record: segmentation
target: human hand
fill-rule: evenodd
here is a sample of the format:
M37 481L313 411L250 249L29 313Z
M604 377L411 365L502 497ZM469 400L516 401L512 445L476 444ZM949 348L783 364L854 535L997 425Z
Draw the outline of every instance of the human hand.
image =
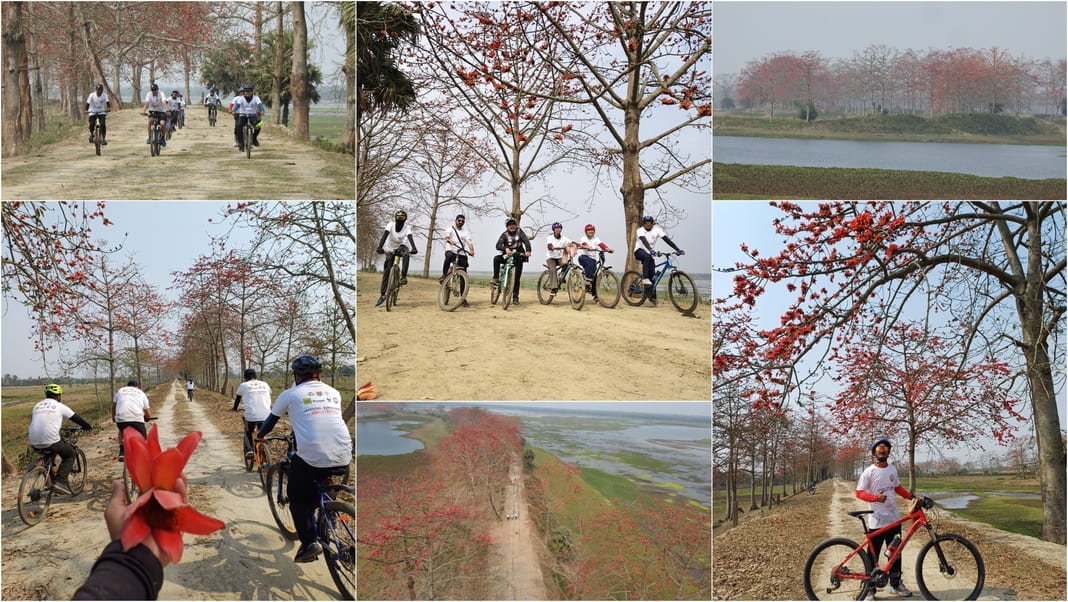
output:
M886 501L887 498L885 494L879 494L877 501L881 503Z
M117 479L112 481L112 493L105 510L105 520L111 540L120 539L125 520L124 516L127 506L125 488L122 480ZM163 568L171 563L171 558L160 549L153 535L150 532L142 542L160 562ZM186 485L186 478L184 472L175 483L175 491L185 499L187 494Z
M680 256L685 255L685 251L681 249L679 249L677 253Z

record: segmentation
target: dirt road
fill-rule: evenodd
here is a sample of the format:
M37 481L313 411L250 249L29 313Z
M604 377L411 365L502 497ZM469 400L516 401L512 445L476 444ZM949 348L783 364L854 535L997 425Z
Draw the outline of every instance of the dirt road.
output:
M438 280L409 277L409 284L400 291L399 305L390 312L375 307L381 274L358 273L357 376L360 382L373 381L382 400L709 400L711 393L710 306L699 304L694 317L681 315L665 299L659 307L618 305L612 309L589 305L576 312L558 295L551 305L539 305L534 289L521 290L521 306L504 309L489 304L489 286L473 285L468 297L471 306L444 313L437 306Z
M224 530L208 536L186 535L182 562L166 567L160 599L213 600L238 599L335 599L339 596L323 561L295 565L296 543L285 539L279 534L256 474L244 472L239 441L214 427L196 401L186 403L183 385L175 380L162 407L156 408L161 446L172 447L187 433L200 429L204 436L186 467L191 503L201 511L226 523ZM108 421L81 438L80 445L87 454L90 470L85 491L75 498L56 496L45 520L30 529L19 520L16 504L19 476L3 480L2 544L3 599L68 599L85 579L108 538L102 511L109 497L111 479L121 477L121 465L113 459L117 452L116 429Z
M94 200L129 199L162 200L201 199L353 199L355 192L354 162L352 156L326 152L291 139L279 128L265 126L260 136L261 147L254 147L251 160L233 146L233 117L221 113L215 128L209 126L205 110L199 106L187 110L187 125L173 136L159 157L151 157L147 143L147 118L139 116L140 107L108 114L108 141L100 156L96 156L93 145L89 144L87 123L75 136L22 156L4 158L2 165L2 199L9 200L71 199Z
M490 600L546 600L547 595L535 547L535 537L529 515L523 487L523 476L518 457L513 457L509 473L509 482L506 487L505 512L509 517L496 525L491 533L494 543L494 555L491 561L492 580Z

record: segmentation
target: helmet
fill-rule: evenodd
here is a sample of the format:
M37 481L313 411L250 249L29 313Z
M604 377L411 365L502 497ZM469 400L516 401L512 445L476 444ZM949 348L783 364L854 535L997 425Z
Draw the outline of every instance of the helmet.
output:
M551 225L551 229L555 230L557 228L561 228L562 230L563 225L559 222L555 222Z
M595 226L592 224L586 224L584 228L584 231L592 230L596 230Z
M251 368L244 369L244 377L247 379L253 379L257 377L257 373L255 369Z
M507 218L505 223L506 227L510 225L517 225L517 221L512 217L508 217L510 218Z
M138 387L140 386L138 381L136 380L129 380L126 384L126 386Z
M642 222L651 222L655 224L655 219L650 215L646 215L642 217Z
M44 391L46 395L62 395L63 391L61 386L52 382L44 387Z
M301 355L292 362L292 370L295 376L306 376L317 375L321 372L322 366L318 357L307 355Z
M407 215L406 211L400 210L399 210L395 212L394 217L396 219L403 218L407 219Z
M102 90L103 90L103 85L101 84L96 84L95 89L99 91Z
M150 90L153 91L157 91L160 89L159 88L158 84L153 83L152 85L151 83Z
M217 88L213 88L211 91L212 94L218 93L218 89Z
M880 437L871 444L871 450L873 454L876 446L880 444L885 444L888 449L892 449L892 445L890 441L885 437Z
M252 84L250 83L246 83L241 89L242 92L247 91L251 91L254 89Z

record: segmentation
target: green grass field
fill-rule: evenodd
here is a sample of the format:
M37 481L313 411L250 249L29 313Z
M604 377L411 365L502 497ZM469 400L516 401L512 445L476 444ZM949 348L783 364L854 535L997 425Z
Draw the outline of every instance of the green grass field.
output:
M344 128L346 117L344 112L336 113L329 113L313 110L309 116L309 134L311 138L321 137L331 141L336 142Z

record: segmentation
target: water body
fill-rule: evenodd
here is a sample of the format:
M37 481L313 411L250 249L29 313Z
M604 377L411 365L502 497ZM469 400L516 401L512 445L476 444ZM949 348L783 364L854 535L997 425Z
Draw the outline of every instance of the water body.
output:
M990 177L1013 177L1031 179L1066 178L1065 147L1059 146L865 141L713 136L713 161L724 163L785 165L813 167L872 168L962 173Z
M396 425L418 424L410 421L357 421L357 432L356 436L357 450L357 455L396 455L410 453L424 448L423 443L415 439L404 437L407 431L395 430Z
M967 509L971 502L979 499L979 497L970 492L931 492L926 494L935 499L939 505L949 509ZM1040 499L1041 495L1027 492L1015 492L989 491L984 493L992 495L1013 497L1025 499Z
M694 284L698 291L700 298L705 301L711 299L712 295L712 282L710 273L695 273L682 269L694 280ZM524 272L521 280L522 286L533 288L537 286L537 280L543 269L539 264L537 270L532 273L529 272L534 271L528 265L524 267ZM492 277L492 272L486 271L468 271L471 276L488 279ZM667 285L667 276L660 283L660 289L663 290ZM622 278L623 273L613 269L618 278ZM666 298L666 292L662 292L660 298L662 299ZM689 257L689 253L682 258L685 260Z

